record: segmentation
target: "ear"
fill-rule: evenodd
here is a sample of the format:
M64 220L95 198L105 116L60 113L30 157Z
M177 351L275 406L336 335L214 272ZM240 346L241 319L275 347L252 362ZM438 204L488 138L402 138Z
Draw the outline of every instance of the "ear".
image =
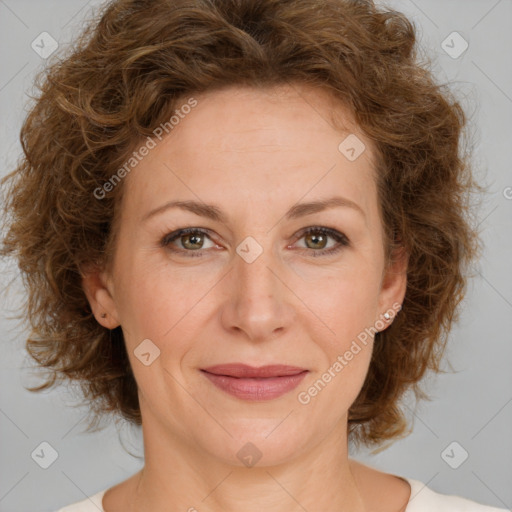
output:
M109 329L113 329L120 325L117 312L116 304L114 298L114 289L112 281L110 277L107 273L96 268L89 268L82 271L82 285L92 311L97 321L103 326Z
M391 325L393 319L400 310L405 296L407 285L407 277L408 255L404 247L395 249L390 262L383 274L379 299L378 303L379 307L378 311L379 315L378 320L383 321L386 325L385 329ZM390 319L386 320L383 316L386 312L390 315Z

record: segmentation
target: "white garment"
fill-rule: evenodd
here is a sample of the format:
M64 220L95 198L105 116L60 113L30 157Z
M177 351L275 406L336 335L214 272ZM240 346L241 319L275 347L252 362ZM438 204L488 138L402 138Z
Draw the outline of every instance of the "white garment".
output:
M484 505L458 496L441 494L436 492L425 486L422 482L404 477L399 477L406 480L411 485L411 495L405 512L508 512L508 510ZM86 499L60 509L55 512L105 512L102 506L102 500L106 490L104 490Z

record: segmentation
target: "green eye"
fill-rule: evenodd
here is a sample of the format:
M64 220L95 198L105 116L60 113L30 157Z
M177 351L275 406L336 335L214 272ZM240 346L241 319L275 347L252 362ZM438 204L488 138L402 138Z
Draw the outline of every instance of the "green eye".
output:
M171 251L177 253L185 254L189 257L199 257L203 256L206 249L211 248L215 245L210 237L210 231L200 228L185 228L173 232L165 236L161 241L161 246L167 248ZM304 239L306 244L305 250L314 257L333 254L350 245L348 238L343 234L333 229L318 226L310 227L303 231L299 239ZM335 240L335 244L328 248L329 239ZM204 245L207 239L211 244L209 248ZM180 247L176 247L175 242L179 242Z
M344 247L349 246L349 242L346 236L339 232L330 228L318 227L310 227L300 237L305 239L307 248L311 249L314 257L332 254L338 252ZM333 246L327 248L329 238L332 238L337 243Z

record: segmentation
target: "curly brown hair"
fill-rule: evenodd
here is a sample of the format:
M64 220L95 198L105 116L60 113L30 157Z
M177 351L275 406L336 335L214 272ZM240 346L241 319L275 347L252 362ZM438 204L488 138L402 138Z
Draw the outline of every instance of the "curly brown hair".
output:
M378 197L384 223L387 263L392 261L394 250L403 247L408 253L407 288L401 311L389 328L376 334L373 354L365 383L349 411L349 440L370 446L403 436L408 424L399 403L406 390L412 389L417 397L429 398L417 385L427 370L438 371L452 321L458 320L458 305L465 295L469 265L481 253L480 237L470 221L472 193L484 190L473 177L466 136L467 115L449 87L435 82L426 58L420 63L415 27L403 14L374 4L371 0L118 0L107 3L88 24L64 58L47 66L35 79L40 92L22 126L20 140L24 154L14 171L5 177L5 217L8 227L3 240L2 255L15 255L28 293L23 314L32 327L26 347L30 355L48 373L45 382L30 391L46 389L66 378L78 383L96 419L110 411L134 424L142 424L136 384L127 354L121 326L111 330L102 327L94 318L82 286L83 269L91 265L102 268L111 262L117 229L116 221L123 189L122 182L97 200L93 193L114 174L144 138L154 137L153 130L164 122L185 96L227 86L246 85L255 87L299 83L325 88L349 111L378 154Z

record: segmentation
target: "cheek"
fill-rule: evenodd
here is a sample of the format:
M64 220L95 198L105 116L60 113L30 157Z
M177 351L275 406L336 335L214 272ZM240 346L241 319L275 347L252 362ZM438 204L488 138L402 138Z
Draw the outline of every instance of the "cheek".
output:
M357 397L362 387L367 374L370 363L373 343L370 341L363 343L356 339L348 341L339 341L336 346L332 346L327 352L327 363L309 379L299 391L297 398L298 402L305 407L304 411L309 415L313 413L321 417L323 422L330 424L337 422L349 409Z
M296 289L300 289L300 296L315 314L321 324L327 326L333 335L333 343L336 347L341 348L351 339L355 337L366 328L370 327L373 323L377 306L380 280L377 267L349 265L334 271L316 271L315 276L307 280L296 281Z
M171 328L174 322L174 312L176 308L170 307L173 302L178 302L180 295L179 291L173 289L161 275L161 270L148 263L139 262L135 259L127 258L117 266L118 279L115 286L118 311L121 324L126 331L132 343L141 338L159 338L165 332Z
M173 353L178 353L182 344L188 343L190 329L200 321L200 315L207 314L204 309L208 304L208 292L220 278L212 273L201 272L200 267L185 269L177 267L174 268L166 261L156 263L150 259L135 259L126 262L123 268L119 267L121 278L120 282L118 303L120 311L120 321L127 332L127 343L132 346L147 338L151 339L161 350L164 356L165 348L172 340Z

